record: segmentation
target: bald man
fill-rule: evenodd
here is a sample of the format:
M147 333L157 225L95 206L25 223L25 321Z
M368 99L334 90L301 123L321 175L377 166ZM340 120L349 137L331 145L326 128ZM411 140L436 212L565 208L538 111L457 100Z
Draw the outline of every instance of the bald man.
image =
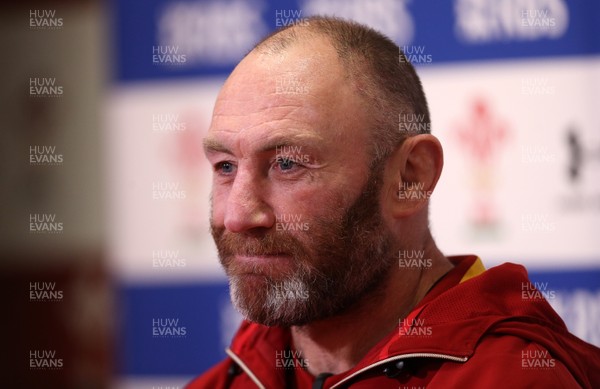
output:
M357 23L317 16L300 24L279 30L258 44L236 67L219 93L204 148L213 169L211 231L229 281L232 303L246 317L232 342L225 360L189 384L188 388L258 388L543 387L591 387L600 383L600 350L572 336L541 294L531 284L523 267L509 263L486 271L477 256L446 257L436 246L428 227L428 200L442 172L443 154L439 140L429 132L429 109L417 74L396 45L381 34Z

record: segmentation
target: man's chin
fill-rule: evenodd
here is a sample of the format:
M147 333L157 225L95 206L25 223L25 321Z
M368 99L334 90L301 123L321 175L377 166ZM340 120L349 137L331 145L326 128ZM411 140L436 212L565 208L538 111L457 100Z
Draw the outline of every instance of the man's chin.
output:
M276 283L264 276L256 274L245 274L230 278L230 289L231 299L234 306L242 315L246 320L267 326L273 326L286 327L304 325L311 321L312 318L307 315L308 309L307 305L309 301L273 301L273 292L266 291Z
M284 327L301 326L308 324L309 320L296 317L288 317L287 315L275 314L263 309L250 309L244 306L238 306L236 303L236 309L241 313L245 320L266 326L273 327Z
M265 316L259 315L257 316L244 316L246 320L259 324L270 327L277 327L288 328L296 326L302 326L308 324L308 321L287 320L289 319L267 317Z
M267 314L264 312L251 312L247 315L243 315L246 320L259 324L270 327L284 327L282 328L299 327L304 326L310 323L316 320L308 320L305 318L297 318L299 317L290 318L282 316L274 316Z

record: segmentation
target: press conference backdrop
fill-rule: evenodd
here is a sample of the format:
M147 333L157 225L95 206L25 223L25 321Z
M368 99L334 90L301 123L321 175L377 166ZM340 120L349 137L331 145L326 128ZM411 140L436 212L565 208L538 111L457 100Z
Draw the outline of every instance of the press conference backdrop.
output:
M385 33L401 47L420 74L430 106L433 131L445 148L445 170L431 201L431 226L439 246L447 255L476 253L488 267L509 261L526 265L536 286L561 315L573 333L600 346L600 109L600 3L595 1L531 0L457 0L453 1L351 0L246 1L126 0L111 3L115 63L111 90L107 99L107 186L109 190L109 255L112 270L118 281L119 300L118 386L125 388L182 387L185 382L220 360L241 318L230 305L226 279L220 267L208 229L210 169L202 154L201 140L208 127L215 98L227 75L252 45L278 26L304 22L312 14L335 15L357 20Z

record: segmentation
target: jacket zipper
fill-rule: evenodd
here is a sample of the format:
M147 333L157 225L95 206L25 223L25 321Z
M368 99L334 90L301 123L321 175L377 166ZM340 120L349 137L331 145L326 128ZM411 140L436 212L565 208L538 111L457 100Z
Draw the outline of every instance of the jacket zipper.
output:
M240 366L257 386L258 388L263 389L267 389L254 374L237 355L230 348L226 348L225 351L235 362L239 366Z
M334 389L339 387L346 382L360 374L378 366L384 365L390 362L402 359L415 358L419 358L423 357L443 359L463 363L467 361L469 357L459 357L450 355L433 353L411 353L407 354L397 355L374 363L363 368L350 375L334 385L329 388Z
M443 359L451 361L465 363L468 359L468 357L459 357L450 355L433 353L410 353L408 354L396 355L374 363L367 366L355 372L341 381L330 387L330 389L334 389L339 387L344 383L357 376L358 375L378 366L384 365L390 362L402 359L415 358L422 358L422 357ZM248 375L258 388L262 389L266 389L265 387L248 367L244 363L231 349L227 348L225 351Z

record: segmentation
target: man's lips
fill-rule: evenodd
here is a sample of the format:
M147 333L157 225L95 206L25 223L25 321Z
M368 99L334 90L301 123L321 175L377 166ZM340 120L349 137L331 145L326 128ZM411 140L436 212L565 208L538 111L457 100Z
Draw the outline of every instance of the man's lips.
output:
M279 273L278 270L288 269L289 271L290 266L294 266L295 262L292 256L288 254L279 253L277 254L262 254L258 255L252 254L238 254L232 255L230 265L230 270L239 275L244 274L251 274L255 275L260 274L266 274Z
M238 261L248 263L271 263L289 260L291 260L291 255L283 253L277 253L273 254L236 254L232 256Z

